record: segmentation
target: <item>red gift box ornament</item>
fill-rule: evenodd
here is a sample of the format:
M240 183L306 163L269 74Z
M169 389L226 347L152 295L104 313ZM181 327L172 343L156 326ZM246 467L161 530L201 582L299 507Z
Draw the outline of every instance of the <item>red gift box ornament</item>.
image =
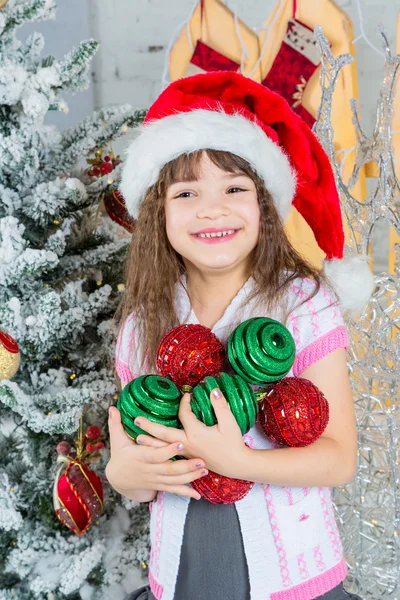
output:
M101 429L97 426L93 425L87 428L85 435L83 434L81 417L78 440L75 440L76 450L72 449L68 441L59 442L57 446L58 462L62 463L56 477L53 488L53 503L56 514L62 523L79 536L83 535L101 516L103 509L103 486L101 477L85 463L97 463L101 457L99 452L104 445L100 439L102 435ZM87 443L88 439L92 443Z
M103 507L103 488L101 478L87 465L80 461L71 460L67 465L63 473L61 473L65 465L62 466L55 481L53 497L54 507L57 515L63 524L80 536L84 534L91 525L101 516Z
M225 357L225 350L223 344L212 332L209 328L198 324L177 326L166 334L159 345L156 362L159 373L173 381L180 388L184 386L195 386L206 377L219 374L223 369Z
M320 390L309 380L296 377L287 377L272 385L265 388L265 393L259 395L260 404L258 416L261 427L268 437L285 446L299 447L309 445L316 441L323 433L329 421L329 405L327 400Z

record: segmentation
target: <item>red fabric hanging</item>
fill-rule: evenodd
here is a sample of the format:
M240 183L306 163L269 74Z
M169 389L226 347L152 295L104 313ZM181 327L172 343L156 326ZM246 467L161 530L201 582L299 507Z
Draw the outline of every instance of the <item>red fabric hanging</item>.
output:
M189 76L200 72L223 71L230 71L237 72L241 65L206 44L200 39L199 39L196 44L186 75ZM200 4L201 10L201 23L203 23L204 13L204 0L201 0Z
M296 10L296 0L293 1L293 16L289 21L285 36L274 62L268 74L262 82L265 86L278 93L286 99L294 111L312 128L315 118L304 107L302 103L303 95L308 82L320 63L320 59L315 36L312 30L295 18Z

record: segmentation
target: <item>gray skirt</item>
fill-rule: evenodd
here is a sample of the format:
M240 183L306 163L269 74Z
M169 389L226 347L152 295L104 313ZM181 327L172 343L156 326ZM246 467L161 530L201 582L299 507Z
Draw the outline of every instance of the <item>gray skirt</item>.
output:
M214 505L202 499L198 501L190 500L184 532L179 569L175 591L174 600L250 600L249 577L238 517L235 505ZM361 600L358 596L350 594L344 590L344 586L340 585L314 600ZM149 587L145 586L128 595L124 600L156 600ZM229 590L226 589L226 581L229 581Z

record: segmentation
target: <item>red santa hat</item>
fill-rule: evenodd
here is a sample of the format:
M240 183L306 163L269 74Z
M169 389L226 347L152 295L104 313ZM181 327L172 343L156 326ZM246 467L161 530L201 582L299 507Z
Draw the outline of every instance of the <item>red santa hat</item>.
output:
M337 290L343 309L358 309L365 305L372 291L373 279L364 256L343 259L344 237L339 197L329 159L314 134L283 98L265 87L237 73L213 72L176 80L164 90L148 111L144 124L135 132L136 136L129 146L123 168L120 188L130 214L137 219L141 203L149 187L156 183L161 170L167 163L181 155L204 149L228 151L245 159L264 182L283 220L287 217L293 204L311 228L319 246L326 254L323 268Z

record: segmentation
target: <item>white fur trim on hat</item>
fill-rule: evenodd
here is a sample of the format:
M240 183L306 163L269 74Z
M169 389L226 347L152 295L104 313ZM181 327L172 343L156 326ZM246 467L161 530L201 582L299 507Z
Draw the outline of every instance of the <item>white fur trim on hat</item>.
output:
M374 277L369 268L368 263L368 257L359 255L348 258L327 260L324 261L324 271L334 287L339 297L341 306L345 310L358 311L366 307L374 288Z
M137 136L127 148L126 158L123 165L120 187L128 211L132 217L137 218L140 206L147 190L156 183L161 169L169 162L182 154L205 149L228 151L246 160L264 182L272 197L280 215L284 220L289 213L296 186L296 179L287 157L277 144L272 141L256 123L238 114L230 115L223 112L200 109L172 115L146 123L138 129Z

